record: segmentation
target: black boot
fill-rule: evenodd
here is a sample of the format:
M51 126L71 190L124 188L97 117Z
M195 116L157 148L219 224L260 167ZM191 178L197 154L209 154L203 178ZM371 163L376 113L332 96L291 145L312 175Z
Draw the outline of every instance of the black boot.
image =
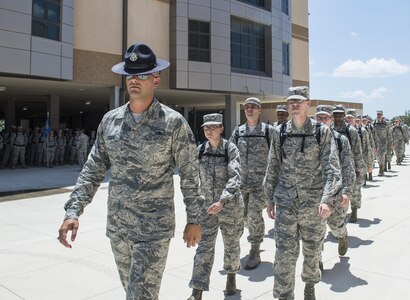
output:
M314 284L307 284L305 285L304 294L304 300L316 300L315 295L315 293Z
M389 162L388 161L387 166L388 171L392 170L391 169L391 163Z
M370 172L368 173L369 181L371 181L373 180L372 172Z

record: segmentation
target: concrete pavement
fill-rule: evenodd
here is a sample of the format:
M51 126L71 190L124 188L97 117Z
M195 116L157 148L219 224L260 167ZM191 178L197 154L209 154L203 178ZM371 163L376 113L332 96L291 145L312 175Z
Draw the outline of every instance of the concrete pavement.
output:
M64 249L55 238L64 214L63 207L78 174L78 168L66 166L52 169L0 170L0 192L16 190L35 190L47 188L59 189L57 194L42 191L11 198L7 196L0 197L0 299L12 300L19 299L72 299L90 299L101 300L124 299L124 293L121 286L108 240L105 236L107 182L102 184L94 199L80 219L80 230L72 249ZM344 299L356 300L399 299L410 299L410 180L410 154L407 150L407 156L402 166L393 165L393 170L382 177L376 176L363 191L363 199L357 224L348 224L349 238L349 250L343 258L337 255L337 241L328 234L323 255L324 270L321 282L316 287L317 300ZM223 249L221 235L217 239L215 261L211 277L211 290L203 294L203 300L272 299L273 273L272 269L275 250L275 245L272 235L273 221L266 218L266 236L261 248L262 264L253 271L241 270L237 277L238 295L224 297L223 293L226 277L222 267L223 261ZM186 299L191 294L188 285L191 274L195 249L186 248L182 240L182 233L185 222L184 207L179 189L175 194L177 226L176 236L172 241L160 294L160 300ZM303 283L300 276L303 259L300 255L297 265L297 274L295 291L296 299L303 299ZM242 265L246 260L249 246L246 240L246 229L241 241ZM178 176L174 178L178 187Z

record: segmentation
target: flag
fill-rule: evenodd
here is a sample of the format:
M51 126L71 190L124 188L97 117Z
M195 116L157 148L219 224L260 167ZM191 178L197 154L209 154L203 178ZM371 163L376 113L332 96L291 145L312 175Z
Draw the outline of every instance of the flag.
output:
M50 132L51 132L50 123L49 112L47 112L47 116L43 132L45 137L47 137Z

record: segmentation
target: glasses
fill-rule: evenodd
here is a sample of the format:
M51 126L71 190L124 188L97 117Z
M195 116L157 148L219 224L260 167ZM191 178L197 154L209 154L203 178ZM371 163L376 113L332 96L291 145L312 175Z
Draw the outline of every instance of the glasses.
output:
M252 104L246 104L245 106L244 104L244 109L247 110L249 109L254 110L259 109L259 106Z
M221 127L220 125L207 125L203 126L204 131L205 130L208 130L213 131Z
M316 120L321 121L327 121L331 118L328 116L316 116Z
M289 99L287 102L290 104L301 104L306 100L300 99Z
M126 78L128 80L130 80L134 78L134 77L137 78L142 81L146 81L149 77L149 76L153 76L155 79L156 77L151 74L145 74L139 75L133 74L135 75L127 75Z

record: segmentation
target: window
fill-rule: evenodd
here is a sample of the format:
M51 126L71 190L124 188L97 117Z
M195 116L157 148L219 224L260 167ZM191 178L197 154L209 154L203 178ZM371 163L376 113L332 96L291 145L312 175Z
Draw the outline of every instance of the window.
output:
M267 7L265 5L265 0L238 0L242 2L243 2L256 6L267 9ZM268 0L267 2L269 2Z
M188 59L192 61L210 62L210 23L201 21L189 20L188 29Z
M281 1L282 7L282 12L286 14L287 15L289 15L289 0L283 0Z
M259 73L267 73L265 61L266 57L266 37L265 30L266 26L259 24L243 20L232 18L231 23L231 67L241 72L241 69L245 71L249 70L256 74Z
M286 75L290 75L290 61L289 48L289 44L283 43L282 44L282 74Z
M32 35L47 38L47 39L60 40L61 9L61 0L33 0L32 21Z

